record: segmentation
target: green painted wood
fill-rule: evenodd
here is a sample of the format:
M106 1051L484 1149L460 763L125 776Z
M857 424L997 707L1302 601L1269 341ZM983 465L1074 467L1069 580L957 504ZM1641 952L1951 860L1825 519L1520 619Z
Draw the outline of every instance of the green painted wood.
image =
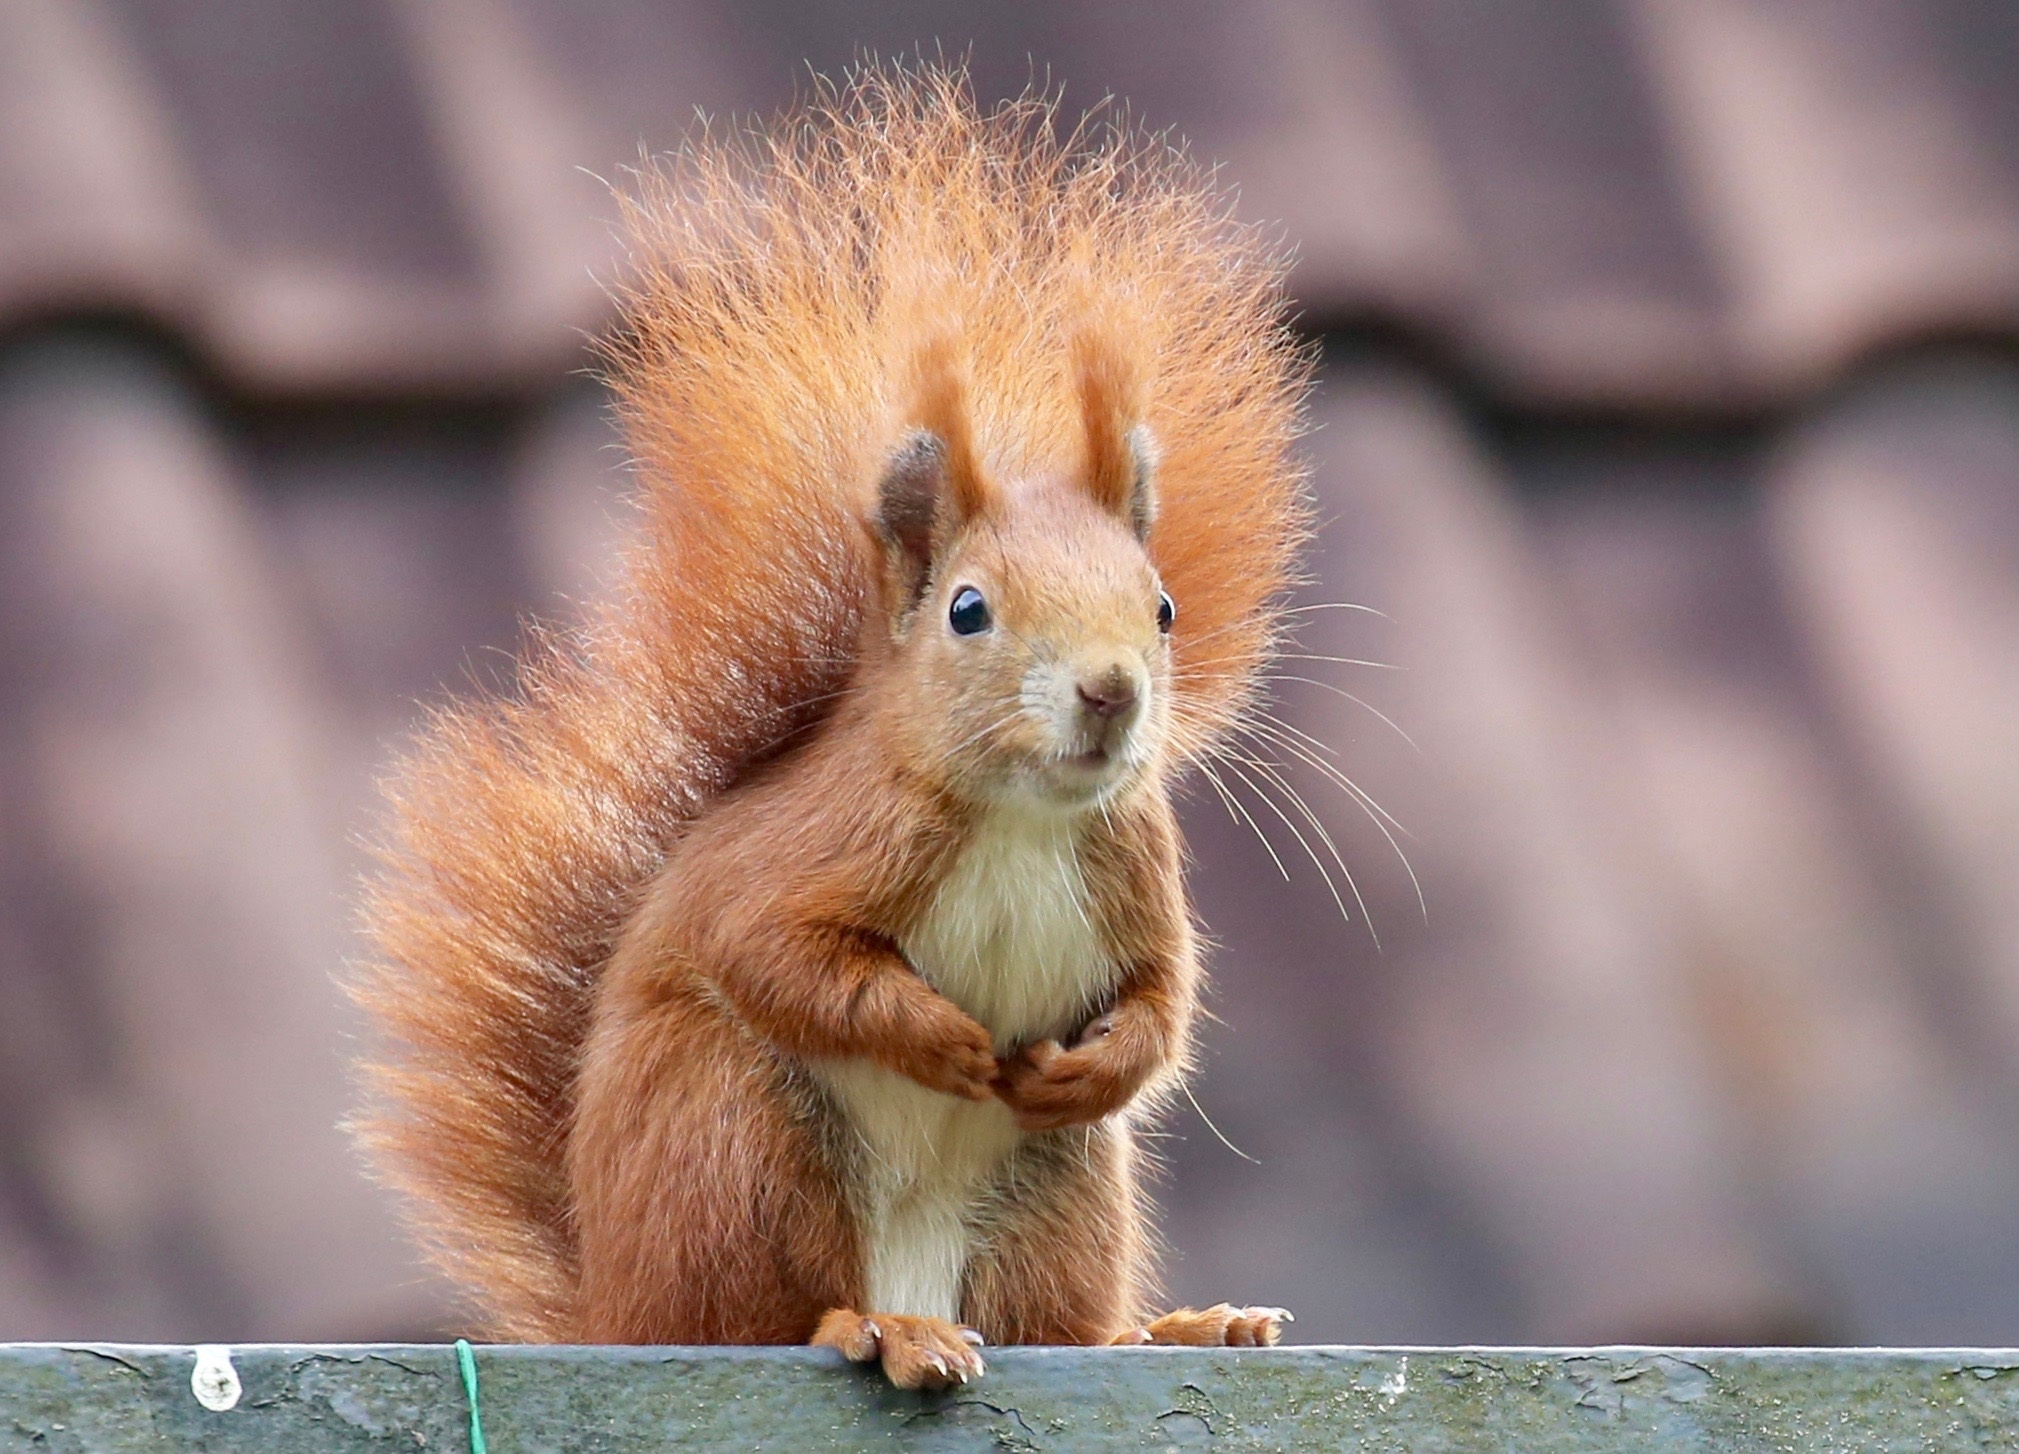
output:
M901 1394L823 1352L798 1349L589 1349L504 1347L478 1349L485 1428L492 1454L631 1454L672 1449L755 1451L1337 1450L1421 1454L1612 1454L1616 1451L2019 1451L2019 1350L1840 1351L1605 1349L992 1350L987 1379L946 1395ZM0 1345L0 1449L53 1454L250 1454L468 1450L467 1409L450 1346L244 1347L230 1353L244 1392L230 1411L208 1411L192 1394L193 1349L105 1345Z

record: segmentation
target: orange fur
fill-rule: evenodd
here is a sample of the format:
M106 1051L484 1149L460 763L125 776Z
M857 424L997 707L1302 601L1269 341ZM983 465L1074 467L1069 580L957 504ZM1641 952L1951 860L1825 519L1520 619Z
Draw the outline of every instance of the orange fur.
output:
M1143 414L1140 383L1119 340L1104 337L1090 327L1075 339L1077 383L1082 405L1081 431L1086 445L1082 474L1090 494L1112 512L1126 516L1131 509L1141 477L1147 472L1147 463L1139 459L1129 437ZM1141 524L1147 530L1150 512L1145 510Z
M1293 1320L1286 1309L1267 1307L1237 1308L1224 1303L1204 1310L1182 1309L1163 1316L1114 1340L1126 1344L1154 1344L1201 1347L1241 1346L1274 1346L1280 1338L1281 1324Z
M538 639L513 695L441 709L387 784L393 819L365 911L379 954L352 986L389 1044L356 1127L438 1263L471 1293L496 1338L802 1342L866 1295L864 1182L833 1066L860 1062L980 1108L1003 1105L1018 1176L979 1192L961 1315L995 1340L1105 1342L1140 1324L1152 1269L1129 1126L1183 1071L1198 977L1168 784L1236 719L1269 646L1304 515L1292 444L1309 361L1281 323L1280 258L1163 142L1122 133L1057 140L1048 106L1028 100L980 115L960 78L928 70L867 74L759 137L698 143L647 182L628 210L634 255L611 375L641 479L640 521L621 588L580 632ZM1134 736L1062 707L1056 730L1134 751L1100 810L1074 817L1066 855L1080 876L1079 910L1112 973L1070 1016L1007 1039L917 973L898 946L936 930L935 896L980 843L1011 777L1046 771L1039 723L998 721L1037 666L1011 640L964 646L941 626L956 571L983 580L1005 623L1028 623L1086 683L1139 679L1146 704ZM915 582L893 584L905 545L870 530L887 461L915 427L936 437L941 520ZM1138 425L1154 443L1154 524L1127 519ZM912 1380L938 1332L895 1322L882 1359ZM1178 629L1160 638L1151 622L1158 583L1179 603ZM865 1358L862 1328L844 1317L825 1326Z

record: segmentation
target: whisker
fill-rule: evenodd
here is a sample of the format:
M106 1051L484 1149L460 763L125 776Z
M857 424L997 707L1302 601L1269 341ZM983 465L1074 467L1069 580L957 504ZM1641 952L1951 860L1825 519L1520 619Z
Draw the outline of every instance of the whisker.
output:
M1214 771L1211 765L1202 761L1199 765L1202 772L1227 805L1232 815L1245 822L1255 833L1286 883L1292 881L1289 872L1261 827Z
M1230 820L1238 823L1240 819L1235 807L1224 786L1211 771L1209 766L1202 761L1198 765L1201 771L1229 811Z
M1384 611L1363 604L1343 602L1324 602L1284 608L1277 614L1284 616L1292 616L1330 610L1338 610L1365 613L1387 620L1391 619Z
M1293 651L1278 651L1273 654L1279 660L1298 660L1367 667L1392 671L1403 670L1398 664L1366 659Z
M766 718L781 716L847 696L861 689L855 685L832 692L818 695L768 710L761 715ZM757 756L766 755L798 735L816 729L826 721L825 715L800 723L751 750Z
M1243 771L1237 760L1229 755L1226 764L1232 772L1257 793L1258 798L1283 822L1304 849L1319 872L1342 917L1342 922L1350 924L1351 918L1329 870L1297 825L1256 780Z
M1047 645L1033 642L998 618L993 622L1022 645L1034 656L1047 665L1056 665L1057 658Z
M1330 759L1337 759L1340 754L1329 744L1266 709L1256 709L1253 714L1255 720L1268 723L1279 730L1285 731L1301 741L1307 746Z
M1414 835L1391 814L1377 803L1335 764L1317 758L1295 740L1277 735L1281 724L1272 721L1264 714L1256 714L1251 720L1236 728L1237 732L1251 732L1278 748L1289 752L1357 800L1363 800L1398 833L1413 839Z
M1186 1082L1180 1081L1180 1086L1193 1109L1216 1138L1228 1149L1241 1158L1253 1164L1260 1165L1260 1160L1243 1151L1227 1138L1204 1111Z
M1370 926L1370 935L1373 931L1371 915L1351 873L1344 863L1343 856L1324 823L1300 792L1288 780L1277 766L1259 759L1250 761L1250 766L1263 773L1286 795L1318 835L1338 865ZM1378 949L1379 941L1376 936L1375 942Z
M1090 894L1083 867L1080 861L1077 836L1068 830L1066 837L1066 844L1076 883L1076 892L1069 895L1080 918L1089 935L1098 940L1099 936L1092 924L1085 903Z
M1310 677L1292 674L1268 672L1263 674L1263 680L1275 682L1292 682L1318 687L1331 692L1369 711L1395 732L1414 750L1421 753L1422 749L1407 732L1384 713L1362 698L1332 683Z
M1400 671L1404 669L1397 664L1373 660L1275 649L1266 654L1271 661L1305 661L1366 667L1388 671ZM1182 672L1206 672L1228 667L1241 668L1245 663L1245 658L1224 655L1204 658L1186 658L1179 663Z
M1227 623L1210 631L1196 634L1182 632L1174 638L1179 646L1191 648L1238 631L1260 632L1266 629L1258 621L1242 619Z
M1353 780L1333 766L1301 749L1293 742L1264 737L1264 740L1291 752L1346 793L1381 833L1405 870L1418 901L1420 915L1428 923L1427 902L1420 880L1395 834L1413 837L1408 830ZM1236 731L1255 731L1258 724L1248 724Z
M1021 708L1011 708L995 720L986 723L947 750L947 757L956 756L984 738L1001 730L1015 720Z
M1302 797L1271 765L1252 757L1246 757L1246 765L1263 776L1286 796L1315 832L1330 854L1368 926L1370 938L1378 952L1382 946L1370 912L1354 877L1344 863L1343 856L1323 824ZM1293 821L1263 791L1262 787L1243 775L1299 839L1325 879L1345 922L1351 922L1329 873L1322 861Z
M780 715L846 696L860 690L859 684L852 684L842 688L789 702L767 709L764 715Z

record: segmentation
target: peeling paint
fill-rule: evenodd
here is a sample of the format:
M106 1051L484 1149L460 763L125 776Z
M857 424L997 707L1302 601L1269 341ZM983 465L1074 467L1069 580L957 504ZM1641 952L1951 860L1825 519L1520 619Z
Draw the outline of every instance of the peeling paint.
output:
M226 1412L236 1407L242 1394L242 1385L231 1359L231 1349L221 1345L198 1345L194 1350L194 1362L190 1378L191 1390L198 1403L211 1412Z
M1399 1361L1395 1371L1383 1379L1379 1387L1385 1403L1391 1404L1408 1391L1408 1358L1404 1355Z

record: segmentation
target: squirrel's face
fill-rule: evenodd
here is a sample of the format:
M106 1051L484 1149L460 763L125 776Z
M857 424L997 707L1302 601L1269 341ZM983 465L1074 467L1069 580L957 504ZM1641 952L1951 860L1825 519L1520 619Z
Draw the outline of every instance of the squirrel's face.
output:
M1075 489L1043 484L1007 493L948 542L902 625L897 652L908 738L945 771L947 785L971 799L1073 808L1094 806L1142 781L1161 753L1169 727L1170 637L1175 612L1135 531Z
M893 613L892 693L884 703L903 737L905 759L969 801L1080 809L1102 804L1153 777L1171 729L1169 636L1176 614L1145 549L1155 517L1156 448L1140 412L1126 353L1091 332L1076 344L1074 368L1085 446L1077 467L1000 481L988 473L970 428L962 373L945 339L920 355L918 423L885 462L870 528L884 546L886 601Z

